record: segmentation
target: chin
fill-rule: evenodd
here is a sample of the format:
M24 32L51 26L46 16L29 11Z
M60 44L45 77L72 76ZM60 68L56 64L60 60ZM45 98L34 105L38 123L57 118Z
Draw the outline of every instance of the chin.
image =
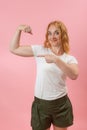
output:
M53 42L52 46L57 47L58 47L58 44L54 43Z
M58 42L53 42L51 43L50 43L52 47L58 47Z

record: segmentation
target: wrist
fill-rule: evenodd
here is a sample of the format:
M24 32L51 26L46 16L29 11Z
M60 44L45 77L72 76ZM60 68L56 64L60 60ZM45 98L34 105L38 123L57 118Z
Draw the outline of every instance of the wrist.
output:
M52 62L56 64L58 61L58 57L56 55L53 60L54 61Z
M22 31L18 28L16 30L16 34L19 35L20 35Z
M22 31L19 25L16 30L17 32L21 32Z

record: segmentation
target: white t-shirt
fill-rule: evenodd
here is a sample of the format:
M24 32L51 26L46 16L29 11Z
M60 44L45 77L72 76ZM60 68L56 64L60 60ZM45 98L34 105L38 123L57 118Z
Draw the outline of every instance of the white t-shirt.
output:
M54 63L48 63L46 62L44 57L37 57L38 55L43 54L52 54L56 55L48 48L44 48L43 46L39 45L33 45L31 46L36 60L37 66L36 85L35 83L35 96L41 99L50 100L58 99L58 98L62 97L67 94L67 87L65 82L66 80L66 76L60 68ZM78 63L75 57L65 53L63 55L59 56L58 57L65 62L69 64L74 63Z

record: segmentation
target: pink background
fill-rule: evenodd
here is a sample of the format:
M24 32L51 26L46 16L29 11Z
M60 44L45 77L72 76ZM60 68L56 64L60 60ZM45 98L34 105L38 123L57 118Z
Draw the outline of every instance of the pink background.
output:
M34 92L35 77L36 71L36 66L34 58L29 58L19 57L10 53L9 50L9 44L14 32L19 24L28 24L32 27L33 33L33 37L28 34L22 34L22 41L21 39L22 44L43 44L46 28L49 22L53 20L59 20L63 21L66 25L68 29L70 39L71 53L78 59L79 65L80 74L78 79L75 81L68 79L67 83L68 83L69 96L70 96L73 105L75 118L74 121L74 125L69 128L69 130L87 130L87 94L87 86L86 88L87 80L87 61L86 63L87 50L87 0L32 0L0 0L0 130L29 130L31 129L30 124L31 106L33 98Z

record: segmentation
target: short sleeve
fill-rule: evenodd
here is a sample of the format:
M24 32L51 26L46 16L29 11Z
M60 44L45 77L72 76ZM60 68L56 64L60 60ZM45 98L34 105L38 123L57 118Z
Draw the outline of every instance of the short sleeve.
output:
M33 45L31 46L34 56L36 56L41 53L42 47L41 45Z
M69 56L68 58L68 62L66 63L70 64L74 63L78 64L78 63L77 59L73 56Z

